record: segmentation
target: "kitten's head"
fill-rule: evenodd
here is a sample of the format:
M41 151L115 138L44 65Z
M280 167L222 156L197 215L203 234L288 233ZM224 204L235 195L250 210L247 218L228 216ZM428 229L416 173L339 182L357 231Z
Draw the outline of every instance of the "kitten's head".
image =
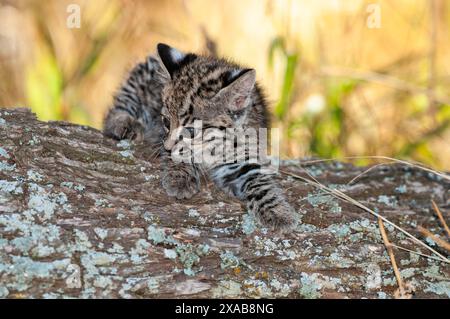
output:
M163 106L162 111L163 121L168 133L164 148L171 150L178 140L180 130L187 131L193 137L194 132L193 128L195 120L201 120L203 128L215 128L219 129L237 127L244 123L251 100L251 95L255 86L255 70L242 68L234 64L218 58L201 56L190 53L186 54L164 44L158 44L157 49L160 58L165 68L170 76L170 80L165 86L162 93Z

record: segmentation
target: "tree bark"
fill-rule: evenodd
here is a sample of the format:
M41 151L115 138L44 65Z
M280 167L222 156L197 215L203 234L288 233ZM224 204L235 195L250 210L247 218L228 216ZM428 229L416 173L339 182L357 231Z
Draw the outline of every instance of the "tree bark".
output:
M126 142L119 143L105 138L95 129L62 122L40 122L26 109L1 109L0 114L0 298L159 298L224 297L275 298L392 298L398 286L375 218L358 207L325 194L311 186L283 174L278 177L291 203L302 216L301 223L293 233L281 236L260 228L239 202L226 196L210 184L204 185L201 193L189 200L175 200L168 197L160 186L159 163L145 145L131 145ZM421 170L396 164L375 167L350 184L350 180L367 169L337 162L308 163L305 159L283 162L283 170L305 176L304 168L325 185L335 187L374 210L426 242L447 257L447 252L430 240L425 240L416 227L420 225L448 241L431 204L434 199L447 221L449 216L449 184L446 180ZM403 281L414 287L416 298L450 298L450 273L448 264L394 248L395 256ZM401 233L386 225L388 240L397 245L428 254L426 250L409 240Z

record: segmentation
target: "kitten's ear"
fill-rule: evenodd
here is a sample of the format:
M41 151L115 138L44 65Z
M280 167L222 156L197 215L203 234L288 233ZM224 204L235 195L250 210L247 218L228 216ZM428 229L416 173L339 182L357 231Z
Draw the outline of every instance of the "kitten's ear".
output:
M256 71L253 69L245 69L243 70L238 70L230 72L229 76L226 82L226 86L219 91L220 96L225 99L225 102L231 111L237 111L241 110L247 106L250 96L255 85L256 79Z
M194 54L186 54L182 52L163 43L159 43L157 46L157 51L160 58L164 66L172 78L174 73L178 70L184 65L194 60L197 56Z

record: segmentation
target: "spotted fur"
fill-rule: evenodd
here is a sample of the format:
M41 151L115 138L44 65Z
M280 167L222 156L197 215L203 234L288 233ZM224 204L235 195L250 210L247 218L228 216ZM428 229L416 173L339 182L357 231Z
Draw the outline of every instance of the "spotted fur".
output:
M219 58L183 53L164 44L159 44L157 49L160 61L150 56L145 63L137 65L114 99L114 105L106 117L104 134L117 140L128 138L155 144L164 143L160 153L164 169L162 184L169 195L179 198L189 198L199 191L201 174L205 174L222 190L246 203L247 206L264 225L279 230L291 229L296 223L296 213L286 200L282 190L277 184L272 175L266 173L261 163L248 161L245 156L243 160L225 163L221 162L183 163L167 160L168 155L181 148L180 129L188 132L187 139L195 139L198 133L193 129L195 120L201 120L203 125L201 148L207 149L225 135L228 129L269 128L269 120L265 98L255 79L255 71ZM205 138L210 131L216 134L214 138Z

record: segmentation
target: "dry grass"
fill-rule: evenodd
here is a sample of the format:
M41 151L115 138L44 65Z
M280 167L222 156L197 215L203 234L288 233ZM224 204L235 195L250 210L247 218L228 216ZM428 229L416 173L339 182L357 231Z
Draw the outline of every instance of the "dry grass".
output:
M295 178L301 180L306 183L320 189L325 192L339 199L352 204L355 206L360 208L385 222L404 234L410 239L417 244L421 246L434 254L441 262L450 263L450 260L431 247L420 240L410 233L378 213L342 192L336 189L332 189L324 185L318 181L312 176L304 169L305 172L311 179L300 176L287 171L281 170L281 173ZM432 171L434 170L428 169L426 169ZM407 164L411 165L410 163Z
M437 257L425 254L400 246L399 246L395 244L391 243L392 247L393 247L397 249L405 251L410 253L416 255L429 259L432 259L437 261L441 261L441 259L437 258Z
M340 160L354 160L365 159L386 160L390 162L377 164L376 166L389 165L389 164L398 163L419 169L436 175L450 182L450 175L445 173L428 167L422 163L411 161L407 161L394 158L386 156L352 156L348 157L344 157L340 159L335 158L314 160L306 161L302 162L302 164L312 164ZM370 168L350 181L349 184L354 180L360 177L368 172L374 168L370 166Z
M425 228L421 226L418 226L418 229L420 232L422 234L433 241L442 248L443 248L450 252L450 243L449 243L435 235Z
M432 204L435 211L438 216L438 217L448 236L450 237L450 230L445 220L444 219L442 214L439 208L433 200L432 199Z
M399 287L398 291L396 291L395 295L397 299L411 299L413 290L411 286L403 282L400 272L399 272L393 249L393 245L389 241L382 219L378 217L378 222L381 235L389 256L394 273Z

